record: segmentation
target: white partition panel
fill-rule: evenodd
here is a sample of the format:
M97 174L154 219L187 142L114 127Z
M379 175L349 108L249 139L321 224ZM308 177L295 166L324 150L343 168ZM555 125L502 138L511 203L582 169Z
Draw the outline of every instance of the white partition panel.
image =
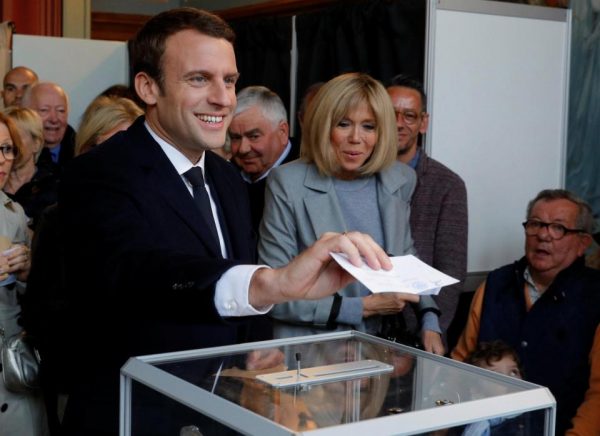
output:
M434 0L429 3L427 86L429 94L431 121L426 145L431 155L462 176L467 186L469 207L469 235L468 272L487 271L511 262L523 255L524 238L521 223L524 219L527 202L541 189L564 187L567 96L570 25L570 14L568 10L480 0Z
M105 41L69 38L46 37L23 35L13 35L13 66L28 66L38 73L41 81L49 81L58 83L65 89L71 99L71 112L69 118L69 122L76 130L79 124L81 115L91 100L98 94L111 85L119 83L128 85L128 62L127 45L123 42Z

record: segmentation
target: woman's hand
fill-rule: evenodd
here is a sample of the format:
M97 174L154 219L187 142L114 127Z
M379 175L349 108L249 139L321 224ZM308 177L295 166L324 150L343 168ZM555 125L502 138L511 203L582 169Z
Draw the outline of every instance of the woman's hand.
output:
M249 302L254 307L263 307L274 304L290 301L308 299L319 299L332 294L355 280L352 276L341 267L331 256L331 252L345 254L353 265L360 266L364 263L376 270L392 270L392 264L386 253L369 235L356 232L341 233L326 233L313 244L298 255L288 264L280 268L274 269L263 268L256 271L252 277L249 292Z
M408 302L418 303L420 298L418 295L403 293L390 292L388 293L378 293L369 295L363 298L363 318L365 318L376 315L391 315L402 311Z
M30 261L30 251L27 246L20 244L15 244L0 254L0 280L5 280L9 274L15 274L18 281L26 281L28 276L31 264Z
M421 334L421 338L424 350L432 353L438 355L445 355L445 348L440 334L434 331L428 330L423 330Z
M284 363L285 357L283 353L279 350L275 348L272 349L258 350L251 351L247 356L246 363L246 370L261 370L275 367Z

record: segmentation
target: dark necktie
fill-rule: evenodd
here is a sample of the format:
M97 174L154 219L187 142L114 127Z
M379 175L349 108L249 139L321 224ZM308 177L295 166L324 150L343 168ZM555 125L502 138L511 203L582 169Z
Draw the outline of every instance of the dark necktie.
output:
M214 237L219 246L220 246L217 230L214 220L210 203L210 199L205 188L203 173L201 167L194 167L183 174L193 187L193 194L194 200L204 219L210 232Z

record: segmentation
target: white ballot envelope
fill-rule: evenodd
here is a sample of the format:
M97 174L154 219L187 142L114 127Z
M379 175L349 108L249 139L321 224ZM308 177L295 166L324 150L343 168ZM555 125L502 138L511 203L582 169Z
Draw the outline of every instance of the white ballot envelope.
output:
M331 255L336 262L369 289L372 293L395 292L423 295L437 295L442 287L455 284L458 280L433 268L412 255L390 257L393 266L392 270L373 270L365 262L360 268L351 264L345 255L331 252Z

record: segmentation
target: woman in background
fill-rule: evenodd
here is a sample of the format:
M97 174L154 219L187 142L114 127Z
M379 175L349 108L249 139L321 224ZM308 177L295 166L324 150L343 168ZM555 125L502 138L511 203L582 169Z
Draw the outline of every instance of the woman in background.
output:
M7 182L4 187L4 191L10 194L15 194L24 185L32 180L37 171L36 164L43 146L43 124L41 119L37 112L32 109L12 106L3 112L12 119L20 135L21 141L23 145L23 152L19 159L20 163L18 165L14 165Z
M336 77L322 86L309 105L304 122L300 159L273 170L267 182L264 217L260 227L259 256L261 261L273 267L283 266L325 232L359 231L367 233L391 255L395 256L415 253L409 225L410 199L416 184L416 174L407 166L396 161L397 137L394 111L389 96L381 84L366 74L350 73ZM397 293L370 293L361 283L353 283L334 296L315 301L298 301L276 305L270 314L275 320L275 338L297 336L338 329L355 329L374 334L381 332L382 315L398 315L408 302L419 302L419 296ZM444 353L434 304L432 297L422 297L420 303L423 311L432 310L425 314L425 329L437 332L435 343L424 344L426 349Z
M24 292L24 285L28 278L30 266L29 250L30 242L30 232L27 225L27 218L21 206L12 200L1 190L7 182L13 166L21 163L24 148L19 133L12 120L0 112L0 284L0 344L7 338L20 333L22 328L17 321L21 311L18 296ZM0 377L0 435L46 435L48 430L44 405L41 392L11 392Z
M142 109L130 99L122 97L108 96L101 95L93 100L84 112L76 137L75 155L77 156L87 152L120 131L125 130L131 125L136 118L143 114Z

